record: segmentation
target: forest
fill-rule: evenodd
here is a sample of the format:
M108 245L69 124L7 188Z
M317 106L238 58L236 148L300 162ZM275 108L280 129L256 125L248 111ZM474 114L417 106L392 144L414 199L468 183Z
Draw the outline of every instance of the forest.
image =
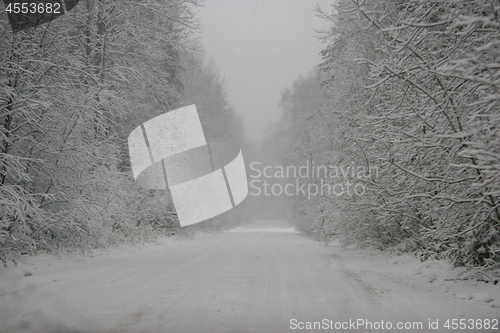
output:
M298 78L281 96L282 119L271 127L259 150L245 142L242 120L228 103L222 79L214 62L208 60L194 36L199 27L195 14L198 1L82 0L71 12L44 25L13 33L5 14L0 21L0 257L4 263L17 255L64 251L85 251L124 242L143 242L160 235L197 230L222 230L238 224L253 213L270 212L269 206L292 208L279 209L281 216L292 219L299 230L327 243L332 237L342 240L345 245L368 246L384 250L410 252L423 259L446 259L458 266L474 266L485 276L500 272L500 3L496 1L388 1L338 0L329 8L316 8L317 15L329 22L330 28L317 34L324 44L321 63L307 76ZM244 162L298 170L304 167L310 171L306 178L297 172L277 181L293 183L309 192L296 191L290 196L247 198L245 207L191 227L180 228L168 192L140 190L133 182L127 148L127 134L142 123L166 111L196 103L207 139L217 141L233 140L249 147Z
M268 163L284 166L304 166L312 171L308 177L296 176L297 184L305 184L311 191L290 196L293 218L300 230L326 242L333 238L340 238L345 245L369 246L384 250L411 252L422 259L446 259L458 266L475 266L481 277L499 273L500 263L500 3L496 1L379 1L343 0L337 2L332 13L317 7L317 14L330 22L330 28L321 32L319 36L325 44L317 70L296 80L291 87L282 93L282 119L269 133L264 145ZM358 192L332 192L331 187L339 189L347 184L358 185ZM330 175L324 171L334 169L365 170L362 174L351 172Z
M198 1L82 0L72 11L45 24L13 32L5 14L0 22L0 258L5 262L19 255L43 252L75 251L84 252L91 249L126 242L133 243L149 241L156 236L179 232L190 233L192 229L217 230L226 228L236 219L226 216L180 229L171 198L166 191L143 190L136 186L130 168L127 137L136 126L158 115L185 105L196 104L207 140L241 140L241 121L226 100L223 81L214 62L208 59L194 37L200 26L195 16Z

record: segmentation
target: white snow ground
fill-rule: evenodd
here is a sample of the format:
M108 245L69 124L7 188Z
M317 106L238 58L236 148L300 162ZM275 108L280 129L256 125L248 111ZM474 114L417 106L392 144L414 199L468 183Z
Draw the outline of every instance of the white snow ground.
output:
M449 263L433 261L422 262L410 256L391 256L375 251L344 249L337 246L324 246L294 231L284 223L268 223L261 221L253 225L222 234L198 235L190 239L172 238L136 247L126 246L96 251L90 256L59 257L42 255L13 267L0 269L0 332L169 332L178 333L215 332L247 333L258 332L465 332L500 332L500 323L496 329L447 330L443 327L447 319L458 319L470 326L470 319L500 319L500 285L462 281L443 281L458 276ZM408 325L421 322L421 329L396 329L398 322ZM429 329L429 320L434 324L438 319L438 329ZM362 324L360 320L371 321L372 327ZM386 329L389 321L394 329ZM351 325L359 320L360 326Z

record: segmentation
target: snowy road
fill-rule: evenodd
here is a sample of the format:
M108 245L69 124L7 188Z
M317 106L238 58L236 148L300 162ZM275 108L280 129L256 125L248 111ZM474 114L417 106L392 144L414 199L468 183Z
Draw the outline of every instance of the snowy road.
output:
M43 256L36 264L1 271L0 306L0 332L7 332L216 332L220 333L314 331L300 328L316 321L334 328L335 324L345 326L349 321L366 320L375 325L390 322L394 327L399 322L407 325L422 322L422 329L371 330L362 325L350 330L316 329L317 332L351 331L433 332L448 331L443 328L446 319L499 319L500 310L484 303L455 299L448 294L436 293L429 282L423 283L399 270L389 271L383 268L385 257L364 255L359 251L346 251L334 246L324 247L300 234L285 230L269 232L242 229L230 233L198 236L193 239L170 240L161 245L147 245L139 249L127 248L107 251L93 257L54 260ZM428 329L429 321L438 321L439 330ZM491 329L484 332L500 332Z

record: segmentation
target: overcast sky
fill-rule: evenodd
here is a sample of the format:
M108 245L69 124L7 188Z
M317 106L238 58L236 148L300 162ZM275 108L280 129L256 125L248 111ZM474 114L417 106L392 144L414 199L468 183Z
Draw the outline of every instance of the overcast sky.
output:
M206 0L199 13L202 25L201 41L210 57L217 63L221 76L226 80L226 89L229 102L239 113L244 115L246 136L253 141L259 141L269 123L278 119L280 114L278 104L281 98L281 92L288 87L301 75L307 75L321 60L319 53L325 45L318 41L314 30L327 27L328 23L316 17L313 10L316 3L329 11L332 0Z

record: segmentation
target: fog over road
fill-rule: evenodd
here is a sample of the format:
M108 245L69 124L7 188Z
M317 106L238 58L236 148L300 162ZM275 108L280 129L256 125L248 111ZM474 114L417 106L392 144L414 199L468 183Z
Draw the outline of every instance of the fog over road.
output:
M380 259L380 255L371 260L370 255L360 256L360 252L346 251L336 246L324 246L282 225L267 227L262 223L222 234L199 235L192 239L170 239L161 244L152 244L137 248L120 248L89 257L63 258L57 261L44 256L32 266L1 271L2 286L0 294L0 331L15 332L212 332L269 332L312 331L298 329L301 323L328 320L339 322L361 319L377 322L423 322L423 329L392 330L398 332L428 332L428 321L449 318L498 318L498 310L479 303L458 300L434 293L396 273L371 270L369 263ZM383 331L358 327L357 331ZM315 330L332 332L337 330Z

